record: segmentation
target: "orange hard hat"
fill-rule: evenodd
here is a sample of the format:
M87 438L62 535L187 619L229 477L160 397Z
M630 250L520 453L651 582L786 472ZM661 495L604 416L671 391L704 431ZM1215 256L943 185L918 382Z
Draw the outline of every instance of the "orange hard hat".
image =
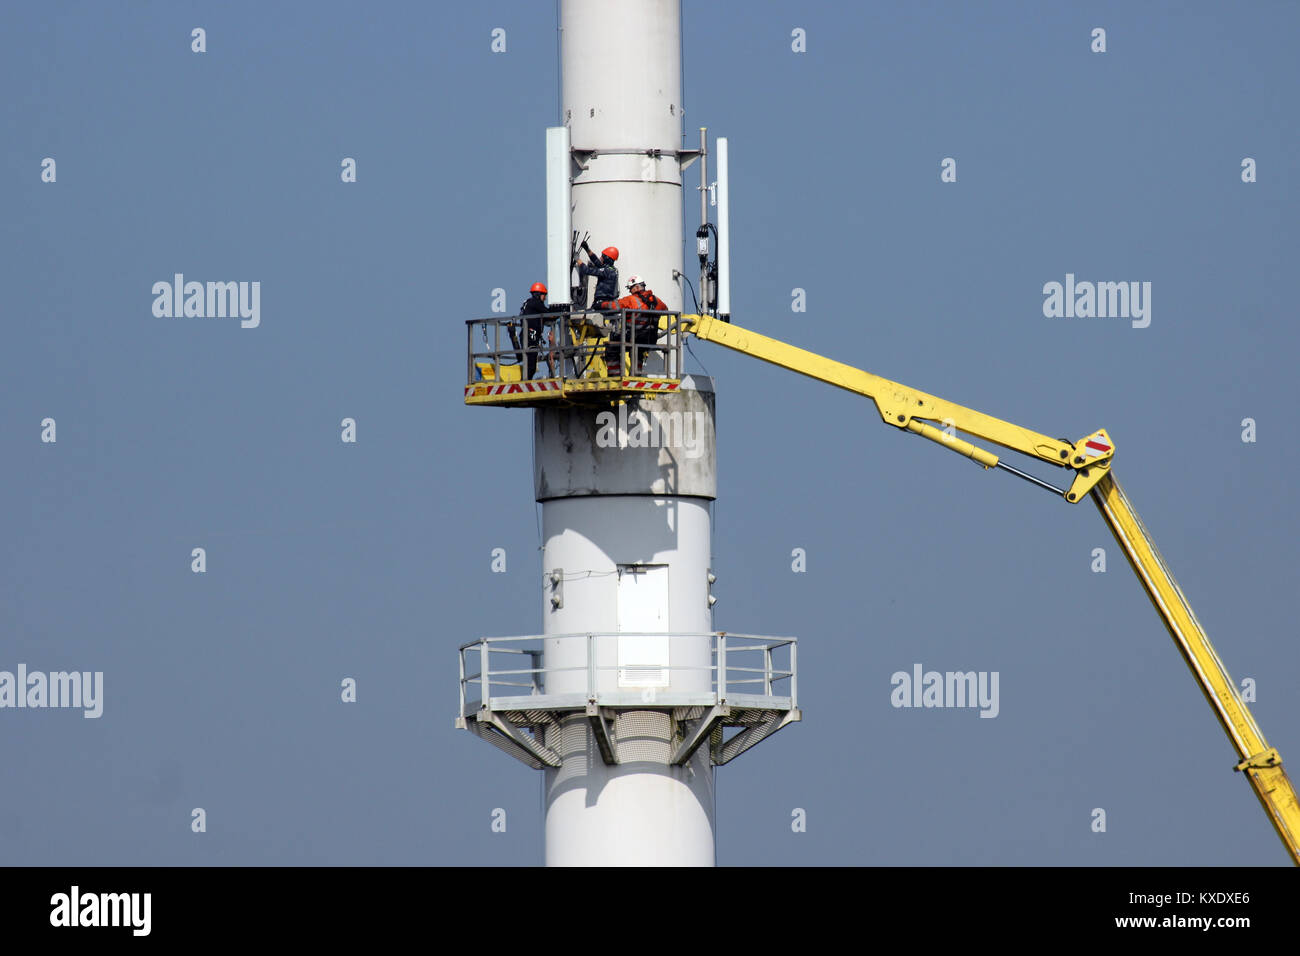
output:
M540 282L536 282L531 287L530 292L534 293L539 292L545 294L548 292L546 285Z
M619 257L619 250L615 247L611 246L602 250L602 255L616 261Z

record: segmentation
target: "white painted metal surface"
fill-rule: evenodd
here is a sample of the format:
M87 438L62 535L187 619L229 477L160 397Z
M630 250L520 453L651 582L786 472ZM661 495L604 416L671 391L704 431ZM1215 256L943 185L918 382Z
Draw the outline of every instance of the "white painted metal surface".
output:
M598 252L609 245L619 247L620 294L625 294L627 277L635 272L645 278L649 287L675 311L682 307L681 285L671 277L682 267L682 182L677 155L682 138L680 10L678 0L562 0L561 11L562 117L584 167L573 182L573 225L580 233L591 232L591 246Z
M572 222L571 217L570 156L570 130L565 127L553 127L546 130L547 265L548 298L551 304L568 304L570 300L571 267L570 256Z
M602 663L617 661L616 633L662 631L661 622L667 617L672 631L707 635L712 629L712 614L707 603L711 537L710 501L701 498L587 495L550 500L542 504L543 577L557 571L562 573L563 606L555 609L551 604L549 588L542 588L544 634L605 633L597 653ZM555 640L546 642L547 693L578 693L587 689L586 650L575 642ZM673 638L668 646L674 667L673 690L710 689L711 650L708 638ZM649 608L644 603L620 605L620 565L656 565L667 567L667 612ZM596 677L601 689L617 690L616 675L606 670Z
M681 767L668 764L676 745L671 713L653 709L657 692L710 686L711 644L709 638L645 640L653 631L711 632L712 615L707 603L711 540L710 506L717 489L712 394L689 389L642 405L647 414L682 412L696 428L688 446L683 423L676 442L662 434L647 444L617 438L632 423L600 421L592 408L538 409L535 416L535 483L542 510L543 572L563 574L563 603L557 609L542 588L543 635L603 632L597 657L621 664L596 676L601 688L640 690L644 707L619 710L614 722L619 764L603 763L587 715L567 716L548 742L563 760L559 768L545 770L545 849L547 865L645 865L708 866L714 863L714 772L705 747ZM561 0L562 118L581 166L572 183L572 226L598 251L610 245L619 248L620 295L635 272L674 310L682 306L681 288L672 276L682 268L680 17L678 0ZM588 677L585 642L555 639L543 641L548 694L586 689Z
M614 632L598 638L598 659L621 665L596 674L597 685L610 690L637 688L647 709L654 707L657 692L710 688L711 644L708 638L635 639L628 645L623 633L661 630L666 619L674 631L711 631L707 578L710 549L710 502L703 498L583 495L543 502L544 572L563 568L563 607L555 609L544 596L544 634L602 631ZM714 865L714 808L713 769L704 747L683 767L666 765L673 746L669 714L648 709L622 712L614 729L620 745L620 766L607 766L599 757L586 716L567 717L557 746L564 766L545 771L546 857L547 865ZM586 651L584 642L557 639L544 642L548 694L581 691L587 686ZM675 669L670 677L657 667L656 679L622 680L630 651L634 663L645 665L667 658ZM619 565L653 566L661 576L642 594Z
M717 183L718 275L718 315L730 316L730 310L729 190L728 142L726 138L717 138L716 143Z

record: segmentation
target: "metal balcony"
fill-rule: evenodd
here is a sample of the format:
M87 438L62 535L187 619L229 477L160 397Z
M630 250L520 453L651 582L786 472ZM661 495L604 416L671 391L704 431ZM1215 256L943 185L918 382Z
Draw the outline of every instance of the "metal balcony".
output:
M619 764L618 736L612 724L624 713L649 710L670 713L673 719L673 748L668 763L682 765L707 741L712 764L723 765L788 724L802 719L797 703L797 639L740 634L674 633L596 633L484 638L459 648L460 704L456 727L472 731L533 768L560 766L559 756L547 740L555 740L561 720L578 713L588 718L604 763ZM573 662L564 666L546 666L547 659Z

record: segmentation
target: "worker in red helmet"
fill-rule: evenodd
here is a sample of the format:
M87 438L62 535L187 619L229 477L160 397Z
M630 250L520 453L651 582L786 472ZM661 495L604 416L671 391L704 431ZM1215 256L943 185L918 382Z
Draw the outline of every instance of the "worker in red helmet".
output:
M544 316L555 311L546 303L547 287L543 282L535 282L530 289L530 294L521 307L519 314L525 317L526 337L526 347L523 351L523 363L525 367L524 380L531 379L536 371L543 335ZM548 354L547 361L551 376L554 377L553 358ZM549 344L554 345L554 333L552 329L547 337Z
M595 276L597 280L592 307L597 310L609 310L617 308L618 290L618 273L614 265L620 255L617 247L611 246L605 248L598 259L585 240L581 246L590 259L587 263L579 262L579 272L584 281L587 276Z

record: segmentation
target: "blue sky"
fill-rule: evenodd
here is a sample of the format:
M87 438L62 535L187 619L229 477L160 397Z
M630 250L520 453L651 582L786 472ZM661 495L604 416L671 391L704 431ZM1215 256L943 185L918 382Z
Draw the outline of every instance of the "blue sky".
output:
M134 3L8 3L0 15L0 233L6 344L0 352L0 669L104 671L104 716L57 710L0 710L0 848L10 864L536 864L541 858L538 775L454 728L457 646L479 636L540 631L542 598L527 412L462 407L464 319L486 315L499 286L514 304L544 271L544 128L557 120L554 5ZM1300 755L1300 655L1292 621L1297 566L1294 275L1297 248L1296 5L1289 3L684 3L686 128L706 125L731 143L734 321L1034 429L1074 440L1104 425L1117 443L1115 468L1235 679L1257 680L1256 719L1285 758ZM715 508L716 626L800 638L802 721L718 772L718 859L723 864L1285 864L1286 858L1204 700L1091 504L1073 506L882 426L868 402L702 343L694 351L717 382L720 492ZM192 279L261 281L261 324L154 317L150 287L180 271ZM1000 714L890 706L890 674L913 667L1000 672ZM1152 323L1044 317L1042 286L1070 274L1081 280L1151 282ZM341 158L357 159L358 182L340 183ZM339 701L342 678L357 679L357 704ZM508 573L490 572L492 548L507 549ZM358 442L338 440L343 417L357 420ZM192 28L207 30L207 53L190 52ZM190 572L192 548L206 548L207 572ZM1107 548L1108 572L1091 572L1093 548ZM791 573L791 549L806 549L807 573ZM1107 52L1090 52L1092 28L1107 30ZM206 809L207 833L190 832L193 807ZM957 160L957 182L939 182L944 157ZM43 418L57 420L57 443L40 442ZM807 810L807 833L790 832L794 807ZM1242 158L1257 161L1258 182L1242 183ZM495 27L507 30L507 52L489 51ZM806 30L807 52L791 52L791 29ZM43 158L57 160L57 182L41 182ZM489 828L496 807L508 811L507 833ZM1242 442L1242 419L1256 420L1257 442Z

